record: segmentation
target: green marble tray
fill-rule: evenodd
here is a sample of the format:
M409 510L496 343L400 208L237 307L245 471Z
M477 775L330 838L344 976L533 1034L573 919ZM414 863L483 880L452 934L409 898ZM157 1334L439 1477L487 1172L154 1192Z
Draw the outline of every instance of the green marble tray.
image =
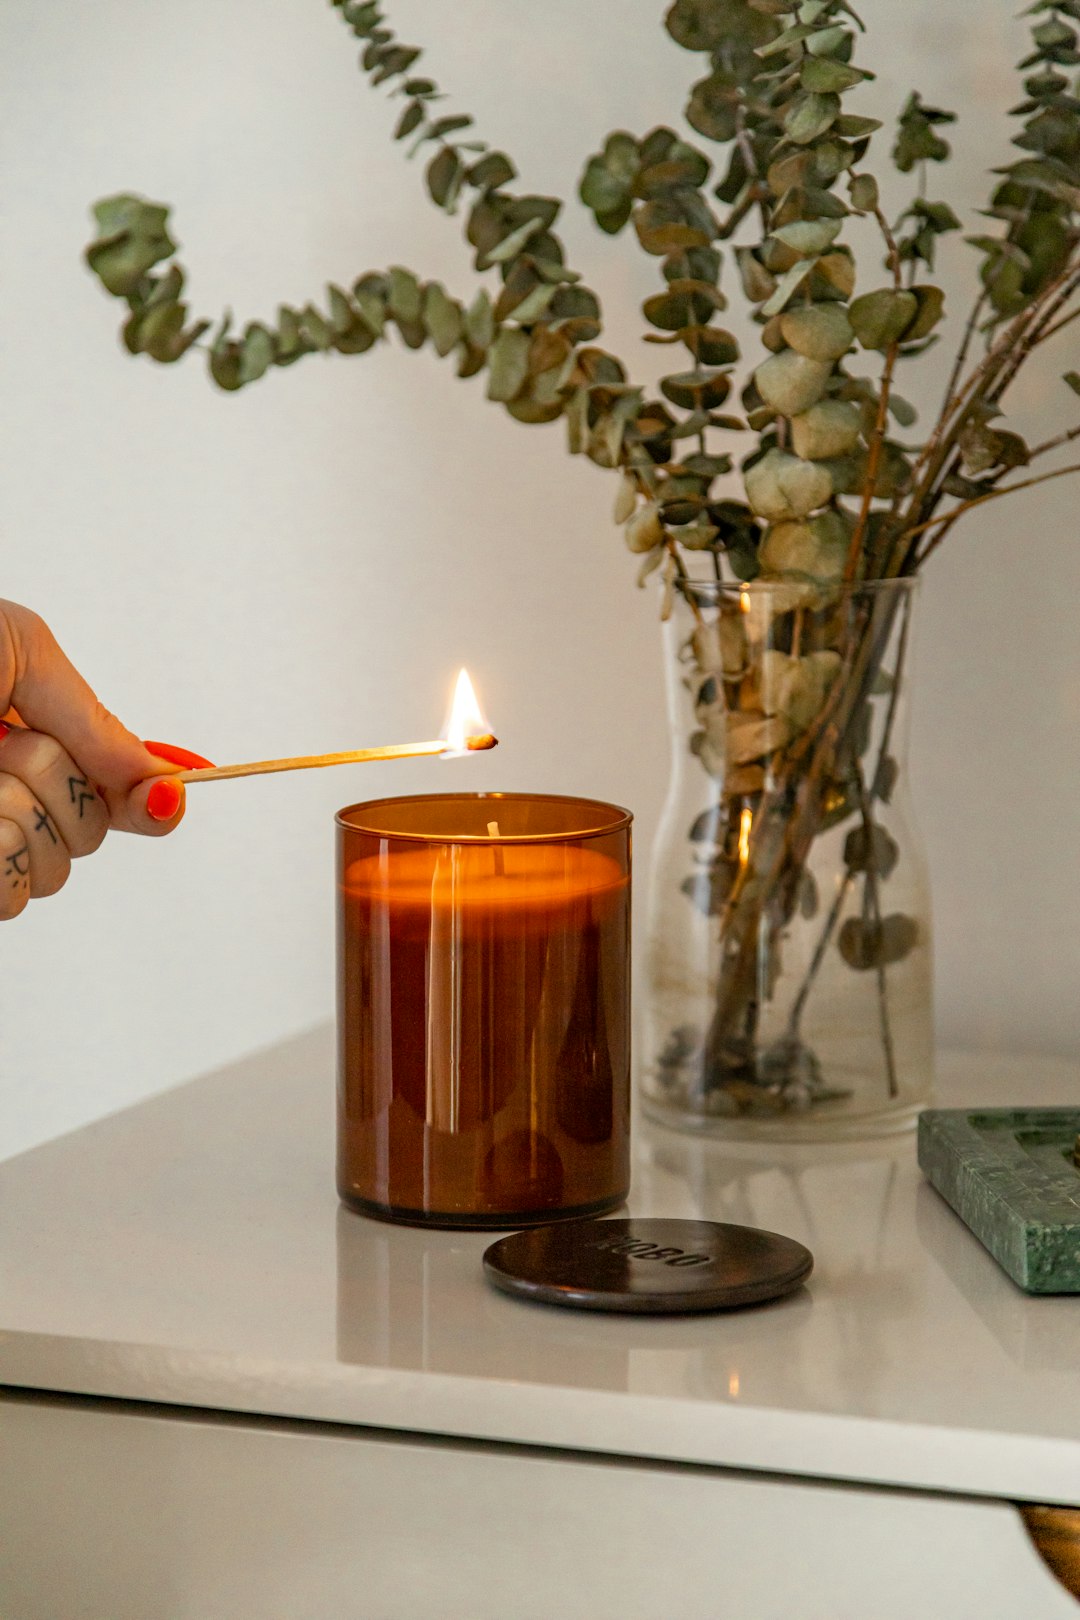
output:
M1080 1293L1080 1170L1073 1161L1073 1148L1080 1130L1080 1107L981 1110L925 1110L918 1121L918 1161L928 1179L1017 1284L1029 1293Z

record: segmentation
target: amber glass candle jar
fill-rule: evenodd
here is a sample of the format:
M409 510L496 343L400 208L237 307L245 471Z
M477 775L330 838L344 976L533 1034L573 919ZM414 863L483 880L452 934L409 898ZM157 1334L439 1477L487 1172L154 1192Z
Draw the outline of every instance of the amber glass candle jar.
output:
M338 814L338 1188L343 1201L366 1214L439 1226L506 1228L607 1211L624 1201L629 1181L629 970L631 815L617 807L582 799L544 795L447 794L382 800L346 808Z

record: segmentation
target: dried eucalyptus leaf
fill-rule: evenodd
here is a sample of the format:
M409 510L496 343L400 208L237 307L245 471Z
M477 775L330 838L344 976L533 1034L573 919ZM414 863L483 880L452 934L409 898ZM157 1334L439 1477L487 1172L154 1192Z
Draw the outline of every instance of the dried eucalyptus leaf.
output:
M828 469L818 464L803 461L793 455L775 449L769 451L745 473L744 480L749 505L757 515L772 520L806 516L824 504L833 494L832 481Z
M400 338L407 347L412 350L419 350L423 345L427 336L426 330L422 318L418 318L414 321L410 320L398 320L396 324Z
M779 622L786 615L802 607L813 607L817 594L815 585L808 581L787 580L778 582L769 581L767 590L759 589L746 591L742 617L747 638L756 646L774 633Z
M578 282L581 278L579 273L572 270L558 261L537 257L534 251L530 256L533 268L542 279L556 286Z
M697 551L708 549L716 539L719 533L719 529L702 516L693 521L682 525L678 530L676 537L680 545L688 550Z
M516 257L524 248L530 240L545 230L544 220L537 218L531 218L502 238L481 256L482 262L479 268L485 268L491 265L504 263Z
M262 323L252 322L246 327L241 346L242 350L239 371L239 381L244 384L257 380L270 368L276 356L276 345L273 335Z
M726 372L700 366L696 371L675 374L661 380L660 389L664 396L680 408L705 411L724 403L730 391L731 381Z
M774 524L765 536L759 551L759 560L763 571L785 577L796 576L824 582L838 579L843 571L847 554L847 537L843 527L812 522L787 520Z
M917 412L914 406L908 401L894 392L890 392L888 403L888 410L901 427L911 427L917 419Z
M630 207L628 184L608 168L602 157L594 157L589 160L579 185L580 200L597 215L610 215L626 206L628 216Z
M520 302L516 304L511 312L515 321L523 325L529 324L540 318L549 309L558 288L549 284L541 284L534 287Z
M811 93L800 94L791 104L783 120L785 132L790 140L798 145L807 145L825 133L840 115L841 105L839 95Z
M512 181L516 176L516 170L506 154L495 150L486 154L470 167L467 174L468 183L475 188L486 192L498 189Z
M795 454L803 459L815 461L846 454L858 444L861 430L861 415L858 405L837 399L824 399L812 406L806 412L791 418L791 443Z
M849 191L852 207L859 212L873 212L879 205L879 196L878 185L875 177L869 174L861 174L850 177Z
M840 953L847 964L857 971L866 971L891 965L905 958L919 941L919 929L915 920L901 913L893 913L883 918L880 923L856 917L847 918L840 931L837 942Z
M328 323L319 311L309 303L300 313L301 330L306 341L315 349L322 352L328 351L333 346L333 335Z
M776 281L774 276L764 268L753 249L745 247L735 249L736 261L744 293L747 299L753 303L761 303L770 298L776 289Z
M845 839L843 857L846 866L853 872L873 872L882 879L887 879L895 867L899 856L899 846L887 831L879 825L872 823L868 826L864 823L850 832Z
M642 312L651 324L663 330L676 331L689 325L694 320L690 297L684 294L674 294L670 292L653 295L645 300L642 306Z
M708 247L713 227L710 220L709 229L689 222L686 216L686 204L682 201L651 200L643 204L634 214L634 227L641 245L646 252L654 255L665 256L695 247Z
M883 350L901 339L912 326L919 312L919 302L914 293L886 288L865 294L853 301L849 308L849 318L860 343L865 349Z
M717 845L723 841L725 820L720 805L713 805L698 815L691 827L688 836L690 842Z
M462 378L470 378L484 368L487 357L485 350L475 348L465 340L461 348L461 356L457 369L457 377Z
M443 357L449 354L461 340L465 331L465 322L462 310L439 283L429 283L425 289L423 307L423 322L437 353Z
M595 294L585 287L560 285L551 306L552 317L561 320L587 320L596 323L599 327L600 306Z
M385 52L381 57L377 70L372 76L371 82L373 86L378 86L390 78L406 72L418 58L421 53L418 48L395 46Z
M735 712L727 716L726 745L726 758L734 765L746 764L784 747L791 738L791 728L784 716Z
M388 273L388 294L387 303L389 312L400 327L401 323L417 323L422 317L423 297L419 281L413 273L401 267L392 267Z
M780 332L785 343L793 350L811 359L831 362L843 356L854 343L854 331L844 309L835 302L805 306L787 311L779 318Z
M361 317L376 337L381 337L385 334L386 306L384 293L365 278L361 278L354 285L352 297Z
M281 365L290 364L307 351L302 335L297 312L288 306L283 305L278 308L277 327L277 363Z
M405 108L395 128L393 139L398 140L404 139L416 130L424 121L424 107L422 101L413 99Z
M241 360L241 346L235 341L217 340L211 348L208 362L211 375L216 384L226 391L235 391L242 386L240 374Z
M464 316L466 336L471 346L478 350L486 352L493 342L495 334L495 323L491 301L486 289L480 288Z
M899 766L895 758L887 755L881 761L875 774L871 789L872 796L884 803L890 803L899 775Z
M495 338L490 350L489 367L488 398L495 401L510 402L520 393L528 374L529 334L519 328L504 327Z
M820 93L842 92L856 84L874 76L828 56L809 55L803 59L800 74L800 81L804 90Z
M138 318L137 333L137 348L162 363L166 363L179 356L178 345L186 316L186 306L177 302L154 305ZM129 341L128 348L134 347Z
M457 153L452 147L444 146L433 157L426 171L426 181L432 200L440 207L450 209L458 193L463 172L463 165Z
M706 674L723 674L727 679L741 675L747 667L748 655L744 629L739 618L730 614L723 614L716 619L699 624L690 639L690 646L697 668Z
M657 546L649 553L645 557L637 572L636 581L637 588L643 588L648 577L660 567L665 557L666 553L664 546Z
M804 257L820 255L831 246L842 226L842 220L821 218L813 220L796 220L773 231L773 238Z
M356 34L362 37L381 22L381 13L378 0L346 0L343 9L343 17L351 26Z
M431 137L442 139L447 135L470 126L473 122L472 116L464 115L449 115L441 118L433 123L429 132Z
M784 416L793 416L806 410L820 398L831 374L831 366L827 362L815 360L792 349L785 349L762 363L754 372L754 383L763 401Z
M154 284L153 290L144 300L144 307L149 309L159 304L173 304L179 299L184 283L184 270L178 265L173 264Z
M904 330L903 339L905 344L925 338L942 317L944 309L944 292L938 287L927 284L919 284L911 289L917 301L917 311L913 322Z
M624 534L627 547L633 553L643 553L649 551L664 541L664 530L659 515L657 504L651 501L643 504L630 518L625 525Z
M814 274L811 281L812 294L816 299L822 295L814 289L819 281L823 283L826 293L830 292L843 299L849 298L855 286L856 274L854 261L849 251L837 249L821 258L814 267Z
M833 127L834 133L853 141L861 141L881 128L882 121L875 118L842 113L835 121Z
M628 473L623 473L619 480L613 511L614 522L619 525L624 524L632 515L636 509L638 494L638 486L635 479Z
M506 404L506 409L514 419L527 424L540 424L549 423L557 419L562 413L562 402L540 401L526 395Z
M355 322L355 313L348 297L341 288L330 283L327 290L331 329L336 337L347 332Z
M801 260L782 274L775 284L774 290L762 307L762 313L767 316L773 316L785 309L790 300L806 280L814 265L813 260Z
M700 363L708 367L731 366L739 359L739 346L733 334L723 329L704 325L699 325L683 329L679 335L686 346Z

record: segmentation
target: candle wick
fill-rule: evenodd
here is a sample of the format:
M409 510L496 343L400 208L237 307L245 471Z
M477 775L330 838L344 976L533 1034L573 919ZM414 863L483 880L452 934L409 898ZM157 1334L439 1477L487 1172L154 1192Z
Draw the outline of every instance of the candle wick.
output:
M493 852L494 858L494 874L500 877L505 875L505 868L504 853L501 847L496 847ZM487 830L489 837L496 838L500 837L499 824L497 820L487 822Z

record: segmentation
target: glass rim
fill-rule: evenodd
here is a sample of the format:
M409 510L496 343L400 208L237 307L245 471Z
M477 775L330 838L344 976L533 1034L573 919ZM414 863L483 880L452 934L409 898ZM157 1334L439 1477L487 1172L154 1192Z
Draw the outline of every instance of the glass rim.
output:
M517 792L449 792L390 796L346 806L336 812L334 819L337 828L391 841L425 844L477 846L576 843L629 830L633 821L633 812L612 803L579 795ZM449 801L506 803L519 802L571 805L602 813L606 818L603 823L575 829L517 834L499 832L497 836L481 833L446 834L391 829L351 819L358 812L371 812L386 806L420 802L445 803Z
M864 595L885 594L895 591L913 591L919 586L920 580L917 574L886 578L846 582L825 582L806 577L749 581L678 578L674 581L674 590L687 596L740 596L745 593L764 596L787 589L793 584L811 586L827 600Z

